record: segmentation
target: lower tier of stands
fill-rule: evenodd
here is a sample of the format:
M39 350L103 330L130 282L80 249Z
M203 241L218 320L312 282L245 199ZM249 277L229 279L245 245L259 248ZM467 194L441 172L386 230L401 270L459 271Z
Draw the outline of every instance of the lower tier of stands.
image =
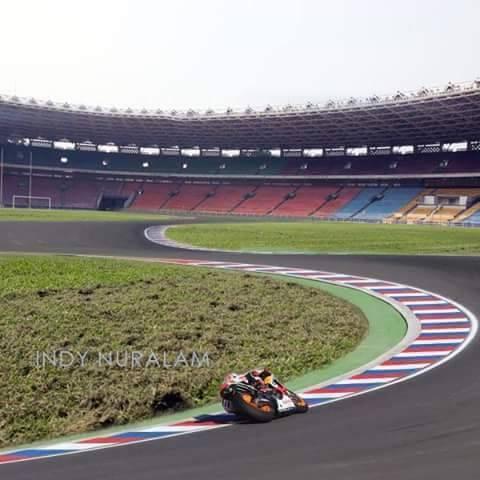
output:
M2 203L8 206L15 202L17 207L26 206L45 207L49 198L52 208L78 208L91 209L102 208L102 198L117 199L116 205L144 211L173 211L260 216L317 218L340 220L367 221L449 223L453 222L480 223L480 188L434 188L384 186L380 187L367 186L280 184L264 184L251 181L242 183L196 182L142 180L88 176L33 175L30 180L28 175L6 173L4 182ZM27 199L30 193L34 200Z
M103 196L113 196L124 198L126 202L133 199L141 188L142 183L121 181L109 181L83 177L76 179L61 177L32 176L31 183L27 175L7 175L4 180L3 197L3 204L10 206L14 204L18 207L23 207L31 204L34 207L48 207L50 202L51 208L94 209L98 207ZM147 209L152 206L148 204Z
M225 185L217 186L213 195L208 196L200 206L203 212L218 213L226 214L231 212L244 201L245 198L254 191L256 187L253 185L246 184L244 185Z
M480 226L480 210L477 210L474 214L466 218L465 223L479 224Z
M339 188L335 187L303 186L290 192L290 197L285 199L272 213L272 215L279 216L308 216L315 213L328 202Z
M361 189L354 187L342 187L337 189L335 193L331 195L327 202L322 205L317 211L312 214L312 217L319 218L328 218L335 217L338 211L339 211L350 202L357 196Z
M178 191L178 185L170 183L149 183L141 185L141 186L136 195L135 200L131 208L141 210L157 210L162 208L169 200L174 193Z
M390 216L396 212L400 206L402 206L406 204L420 193L422 189L420 188L391 188L377 194L377 197L357 214L354 218L369 220L380 220Z
M480 189L476 188L455 189L449 188L440 188L423 190L402 208L389 217L390 219L409 223L418 223L416 222L431 223L468 222L471 217L480 209Z
M243 201L233 210L234 213L252 215L266 215L271 213L284 202L287 201L288 196L294 191L294 188L290 186L259 186L245 197Z
M336 218L346 219L350 219L355 217L362 211L368 207L385 189L380 187L366 187L368 188L361 189L354 198L336 213Z
M215 194L215 187L209 184L182 184L175 190L171 192L170 197L163 205L162 208L188 211L193 210L206 200L210 196Z

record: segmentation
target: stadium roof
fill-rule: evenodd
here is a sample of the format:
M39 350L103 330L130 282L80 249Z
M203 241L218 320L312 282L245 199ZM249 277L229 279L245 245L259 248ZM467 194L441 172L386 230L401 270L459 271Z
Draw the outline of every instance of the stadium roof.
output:
M8 96L0 96L0 139L4 141L10 138L42 138L50 140L66 140L79 143L89 141L95 144L105 144L170 147L175 146L186 148L197 146L204 148L322 148L397 145L419 145L433 143L448 143L480 139L480 80L466 84L451 84L439 89L423 89L414 93L397 93L391 96L328 102L324 105L310 104L300 106L266 107L260 110L249 108L243 111L228 109L222 112L208 110L204 112L184 111L141 110L92 107Z

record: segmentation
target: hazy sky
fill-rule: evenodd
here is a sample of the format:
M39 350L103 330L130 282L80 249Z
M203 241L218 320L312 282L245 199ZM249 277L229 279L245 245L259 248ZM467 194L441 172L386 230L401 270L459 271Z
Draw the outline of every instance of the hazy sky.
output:
M0 92L93 105L115 106L196 108L296 103L342 97L392 93L399 89L409 90L424 86L444 85L449 81L473 80L480 77L480 0L104 0L14 0L2 3L0 34Z

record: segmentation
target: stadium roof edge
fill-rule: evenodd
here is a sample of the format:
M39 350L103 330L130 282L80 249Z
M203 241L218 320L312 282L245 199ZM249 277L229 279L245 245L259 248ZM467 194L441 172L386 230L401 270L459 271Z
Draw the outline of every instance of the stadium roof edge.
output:
M398 91L394 94L381 96L373 95L366 97L352 97L322 102L308 102L304 104L290 104L277 106L267 105L259 107L247 107L243 109L227 107L223 109L211 109L199 110L191 109L183 110L179 109L143 108L135 108L129 107L121 108L113 106L109 107L99 105L95 106L41 99L33 97L25 97L14 95L0 94L0 104L16 106L24 106L34 109L41 109L85 113L103 116L132 116L168 118L174 120L180 120L203 117L226 117L251 115L256 116L287 115L293 113L309 113L321 111L344 110L349 111L382 104L407 103L418 100L425 100L450 96L480 90L480 78L473 81L450 83L442 87L422 87L414 91L402 92Z
M372 145L395 145L476 140L480 138L480 80L456 84L451 83L441 88L424 88L412 93L397 93L391 96L331 101L322 105L314 104L278 107L269 106L259 110L249 108L243 111L230 109L220 112L209 110L202 113L191 110L165 112L161 110L104 108L0 95L0 138L18 137L35 138L41 137L53 140L69 139L74 142L82 142L88 139L97 144L113 143L119 145L135 144L140 146L157 145L164 147L176 145L186 148L193 146L231 148L318 148L344 146L349 147Z

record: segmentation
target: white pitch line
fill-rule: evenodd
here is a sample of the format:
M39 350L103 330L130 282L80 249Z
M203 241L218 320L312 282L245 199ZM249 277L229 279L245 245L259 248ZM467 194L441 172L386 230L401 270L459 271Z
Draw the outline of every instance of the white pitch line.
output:
M426 329L422 329L422 333L433 333L437 334L448 333L468 333L470 330L470 328L442 328L444 329L436 328L424 328Z
M177 425L179 426L171 425L158 425L160 426L151 427L143 429L138 432L164 432L173 433L189 431L195 431L207 429L212 428L212 425L185 426Z
M242 270L247 268L249 264L236 264L224 263L226 264L215 265L215 268L228 269L238 269Z
M41 450L53 451L56 450L69 450L73 451L94 449L100 447L113 446L119 442L112 442L106 443L81 443L67 442L42 446Z
M421 369L426 367L430 365L432 363L411 363L413 364L409 364L387 365L380 365L376 367L369 369L372 371L378 371L401 370L408 370Z
M408 301L402 302L405 306L426 305L439 305L448 304L448 302L443 300L437 300L423 301L411 300L413 301Z
M308 277L312 274L314 274L317 272L310 270L287 270L288 274L293 275L301 275L306 277L304 278L310 278Z
M396 285L388 285L386 286L368 286L364 287L373 290L387 290L385 291L392 290L401 290L405 289L400 286Z
M299 275L302 273L296 273L296 271L291 269L286 269L282 270L279 270L272 272L279 275L286 275L284 276L293 275ZM311 277L305 276L305 278L309 278Z
M412 345L431 345L440 344L438 345L445 344L459 344L463 342L464 338L459 339L455 339L451 338L453 339L447 339L427 340L417 340L412 343Z
M419 315L420 314L416 313L417 319L418 317L420 321L426 320L439 321L448 320L448 321L444 323L448 323L457 320L464 320L467 318L463 315L459 315L454 317L447 318L439 317L434 317L426 318L422 319Z
M342 397L350 394L350 392L331 392L333 393L327 392L329 393L303 393L301 394L302 398L307 399L320 399L329 398L340 398Z
M429 296L428 294L414 291L410 293L385 293L385 297L386 296L394 298L411 297L425 297Z
M446 350L426 351L422 351L402 352L397 354L392 358L403 358L416 357L445 356L449 355L455 350L453 349L450 349Z
M394 380L398 379L398 376L393 376L391 377L379 377L364 379L349 379L343 380L337 383L336 385L358 385L374 383L388 383Z
M210 266L215 267L215 266L224 264L226 262L208 261L199 261L197 262L195 261L191 263L187 263L184 265L199 266ZM184 264L179 264L182 265Z
M272 271L285 270L285 268L284 267L264 266L253 266L249 265L251 266L243 269L245 271L255 272Z
M349 275L341 274L316 274L311 276L310 277L310 278L327 279L333 279L337 278L340 280L343 278L351 277Z
M461 312L457 309L453 308L439 309L423 309L413 308L411 309L416 315L423 314L439 314L456 313L461 314Z
M454 323L458 324L469 323L469 320L466 318L458 318L454 319L428 319L420 320L421 324L424 325L430 325L439 324L437 325L445 324Z
M360 284L377 283L382 283L377 280L373 279L355 279L353 280L347 280L344 282L355 284Z

